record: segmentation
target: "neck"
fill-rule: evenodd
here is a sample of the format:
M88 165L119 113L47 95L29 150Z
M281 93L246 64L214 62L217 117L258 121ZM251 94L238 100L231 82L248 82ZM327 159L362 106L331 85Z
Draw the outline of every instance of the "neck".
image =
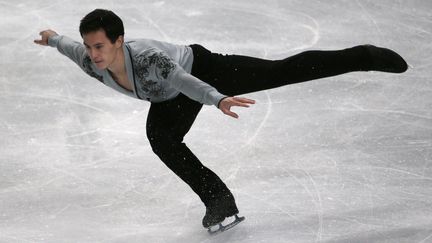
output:
M126 73L125 62L123 47L120 47L113 62L108 68L108 70L116 76L119 76L125 73Z

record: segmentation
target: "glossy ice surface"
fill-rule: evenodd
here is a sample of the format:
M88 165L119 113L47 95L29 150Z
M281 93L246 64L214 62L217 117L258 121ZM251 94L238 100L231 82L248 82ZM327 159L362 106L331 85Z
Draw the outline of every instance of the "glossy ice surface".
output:
M0 0L0 174L0 242L114 242L119 243L230 242L279 243L294 242L432 242L432 44L432 2L423 0L289 1L276 0L258 1L239 0L123 1L12 1ZM236 196L240 212L247 220L229 231L211 237L200 223L205 210L198 197L153 155L146 138L145 125L149 103L132 99L117 93L84 74L78 67L54 49L32 44L39 31L50 28L81 41L78 31L79 19L95 8L110 8L123 18L126 29L126 38L150 38L181 44L199 43L216 52L242 54L271 59L283 58L305 50L322 49L339 49L367 43L388 47L400 53L411 66L409 71L401 75L373 72L348 74L246 95L258 103L249 109L238 108L240 119L236 120L224 115L214 107L205 106L185 141L201 160L224 180Z

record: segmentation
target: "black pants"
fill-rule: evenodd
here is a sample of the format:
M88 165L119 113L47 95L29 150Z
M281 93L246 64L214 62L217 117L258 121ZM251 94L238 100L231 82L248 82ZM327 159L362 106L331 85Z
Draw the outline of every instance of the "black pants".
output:
M365 71L370 70L370 58L365 48L361 46L335 51L307 51L282 60L266 60L257 58L235 55L224 55L212 53L200 45L191 45L194 57L192 75L213 86L222 94L231 96L263 90L300 82L332 76L354 71ZM203 105L181 94L174 99L160 103L152 103L149 112L147 122L147 136L153 150L170 169L191 187L198 195L206 206L212 200L232 195L229 189L216 174L204 166L185 144L183 138L189 130Z

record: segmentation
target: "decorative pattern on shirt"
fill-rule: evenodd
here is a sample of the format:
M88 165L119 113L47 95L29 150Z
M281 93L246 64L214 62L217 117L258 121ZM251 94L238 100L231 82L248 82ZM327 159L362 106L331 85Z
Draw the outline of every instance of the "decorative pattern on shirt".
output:
M91 66L91 60L89 56L85 56L83 62L83 69L86 73L92 77L96 78L97 79L101 82L103 83L103 76L99 75L95 72L93 70Z
M134 66L134 70L137 77L139 81L138 85L141 90L151 95L160 97L165 95L166 91L160 82L152 80L152 76L157 79L164 78L162 79L167 79L169 75L175 68L173 61L166 55L164 53L153 50L150 50L143 53L137 54L134 59L136 63ZM154 75L149 74L153 71Z

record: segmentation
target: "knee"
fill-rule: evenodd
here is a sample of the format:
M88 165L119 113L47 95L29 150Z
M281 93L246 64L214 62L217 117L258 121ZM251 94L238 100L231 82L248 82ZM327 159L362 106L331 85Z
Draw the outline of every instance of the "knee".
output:
M153 152L161 158L161 159L176 154L179 149L183 144L181 140L174 135L166 131L152 130L147 130L147 137Z
M147 131L147 138L154 153L159 156L163 154L167 149L167 147L169 143L167 136L164 135L156 131L148 130Z

